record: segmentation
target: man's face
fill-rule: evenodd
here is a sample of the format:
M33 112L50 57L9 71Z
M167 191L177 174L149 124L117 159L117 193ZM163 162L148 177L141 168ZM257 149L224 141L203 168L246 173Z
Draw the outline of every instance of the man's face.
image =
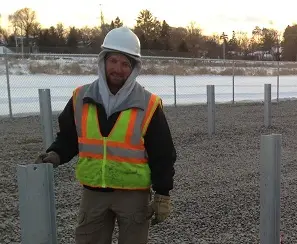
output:
M125 82L129 76L131 74L132 70L131 64L127 57L121 54L111 54L106 60L105 64L106 70L106 74L109 85L117 87L121 87Z

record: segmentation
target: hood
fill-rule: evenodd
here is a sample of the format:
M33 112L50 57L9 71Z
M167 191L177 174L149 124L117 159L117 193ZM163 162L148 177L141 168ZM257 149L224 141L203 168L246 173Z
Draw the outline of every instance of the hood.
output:
M117 110L117 109L128 97L132 91L136 83L136 78L140 73L142 67L142 63L140 59L136 57L126 54L124 54L135 60L135 64L132 72L120 90L115 95L111 93L107 84L105 70L105 63L104 58L107 52L113 52L118 52L117 51L105 49L99 53L98 60L98 80L95 82L98 82L99 93L101 97L101 102L104 107L106 111L107 117L108 117Z

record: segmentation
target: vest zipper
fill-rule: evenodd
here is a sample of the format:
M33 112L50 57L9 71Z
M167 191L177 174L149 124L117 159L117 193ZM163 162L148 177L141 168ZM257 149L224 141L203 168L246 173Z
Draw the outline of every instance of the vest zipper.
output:
M102 187L105 188L106 186L105 177L105 173L106 157L106 137L103 137L103 156L102 171Z

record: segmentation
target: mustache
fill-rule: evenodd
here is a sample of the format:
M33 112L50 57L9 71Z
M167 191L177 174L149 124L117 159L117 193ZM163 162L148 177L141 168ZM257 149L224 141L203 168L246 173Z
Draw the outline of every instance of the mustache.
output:
M111 72L113 73L108 74L114 76L118 78L122 78L125 76L116 72Z

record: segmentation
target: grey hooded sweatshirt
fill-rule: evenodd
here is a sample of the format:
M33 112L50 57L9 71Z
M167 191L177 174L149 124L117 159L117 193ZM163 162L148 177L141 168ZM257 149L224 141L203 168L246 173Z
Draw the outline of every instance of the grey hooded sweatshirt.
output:
M138 58L130 55L124 54L132 58L136 61L134 68L132 72L126 81L123 86L116 94L112 94L107 84L105 70L105 63L104 56L109 52L118 52L113 50L104 50L99 53L98 59L98 66L99 64L98 73L98 79L94 82L98 82L99 92L102 102L107 114L107 118L116 111L120 106L128 97L132 91L136 83L136 78L139 74L141 70L142 66L141 60Z

